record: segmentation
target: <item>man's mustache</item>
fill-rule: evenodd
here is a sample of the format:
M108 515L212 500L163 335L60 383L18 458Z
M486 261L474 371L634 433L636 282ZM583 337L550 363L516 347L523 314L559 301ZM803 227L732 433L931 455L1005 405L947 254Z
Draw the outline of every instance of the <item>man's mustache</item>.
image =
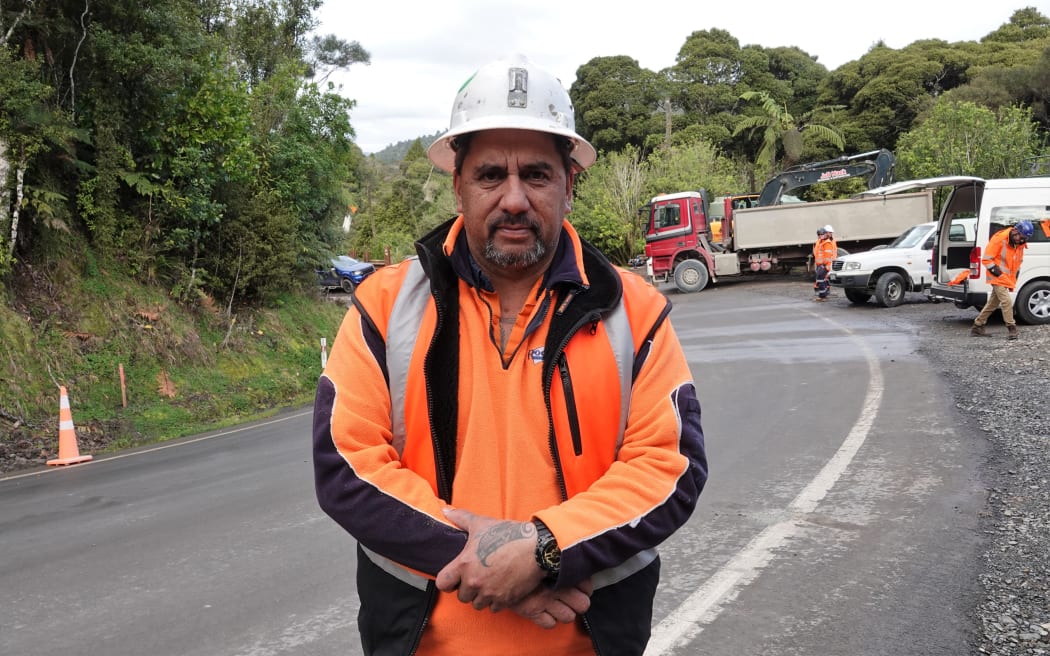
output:
M490 236L494 234L496 230L502 227L527 227L538 234L540 226L538 222L527 216L522 214L516 215L508 214L504 214L489 225L489 232Z

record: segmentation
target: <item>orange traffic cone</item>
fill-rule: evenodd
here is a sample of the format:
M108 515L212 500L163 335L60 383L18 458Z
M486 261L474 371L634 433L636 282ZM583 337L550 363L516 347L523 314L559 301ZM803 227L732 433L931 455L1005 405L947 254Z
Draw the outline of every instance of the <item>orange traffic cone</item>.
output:
M60 413L59 436L59 455L57 459L48 460L46 464L51 466L75 464L92 460L92 455L80 456L67 391L64 386L60 386Z

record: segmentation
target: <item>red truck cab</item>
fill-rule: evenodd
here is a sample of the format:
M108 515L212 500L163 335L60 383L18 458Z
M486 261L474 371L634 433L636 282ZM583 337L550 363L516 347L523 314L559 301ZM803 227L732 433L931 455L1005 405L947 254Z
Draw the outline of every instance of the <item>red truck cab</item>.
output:
M678 276L677 265L687 260L695 261L696 266L685 267L682 272L690 280L682 281L689 287L697 287L696 292L703 288L709 280L709 272L714 270L709 246L712 236L706 212L707 206L706 192L702 190L655 196L648 205L645 250L652 278L667 280L672 273Z

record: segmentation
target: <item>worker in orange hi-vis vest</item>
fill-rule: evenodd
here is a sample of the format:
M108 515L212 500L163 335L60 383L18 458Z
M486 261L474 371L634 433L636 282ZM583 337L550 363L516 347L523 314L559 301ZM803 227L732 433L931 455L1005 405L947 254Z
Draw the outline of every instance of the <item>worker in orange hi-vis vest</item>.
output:
M815 269L815 278L814 287L816 294L814 301L821 302L826 302L830 289L828 278L834 260L837 256L837 244L833 235L833 229L831 225L825 225L817 230L817 240L813 247L813 254Z
M639 275L614 265L569 222L575 176L595 162L596 148L576 133L571 99L558 78L519 55L482 65L460 89L453 103L449 130L428 148L429 161L450 175L458 213L415 242L417 257L383 267L357 287L316 390L313 430L314 485L320 507L358 543L343 550L346 561L355 553L359 611L356 624L364 654L559 656L643 654L650 638L661 563L657 548L689 519L707 479L707 461L694 375L669 318L672 302Z
M1022 220L1012 227L1003 229L995 233L988 241L982 261L986 269L986 280L991 286L991 291L987 302L975 320L970 333L975 336L988 335L985 326L990 316L996 309L1000 309L1007 327L1009 341L1019 338L1013 311L1013 301L1010 295L1016 285L1017 275L1022 263L1027 242L1034 232L1034 225L1029 220Z

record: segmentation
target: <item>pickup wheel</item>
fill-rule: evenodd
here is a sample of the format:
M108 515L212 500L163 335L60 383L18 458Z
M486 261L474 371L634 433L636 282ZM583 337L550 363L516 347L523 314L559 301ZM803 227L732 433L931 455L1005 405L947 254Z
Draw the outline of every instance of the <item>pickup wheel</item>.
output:
M852 289L846 289L844 292L846 297L851 303L860 305L867 303L871 296L871 294Z
M349 294L353 292L354 286L353 282L348 278L340 278L340 286L345 293Z
M1015 300L1015 307L1017 315L1024 323L1032 325L1050 323L1050 282L1044 281L1034 281L1024 286L1018 293Z
M895 307L901 304L904 299L906 288L904 279L899 273L893 272L889 272L880 276L876 284L875 294L876 302L880 307Z
M686 293L698 292L705 288L710 279L708 271L701 261L694 259L689 259L681 262L675 267L674 274L674 282L676 286L681 292Z

